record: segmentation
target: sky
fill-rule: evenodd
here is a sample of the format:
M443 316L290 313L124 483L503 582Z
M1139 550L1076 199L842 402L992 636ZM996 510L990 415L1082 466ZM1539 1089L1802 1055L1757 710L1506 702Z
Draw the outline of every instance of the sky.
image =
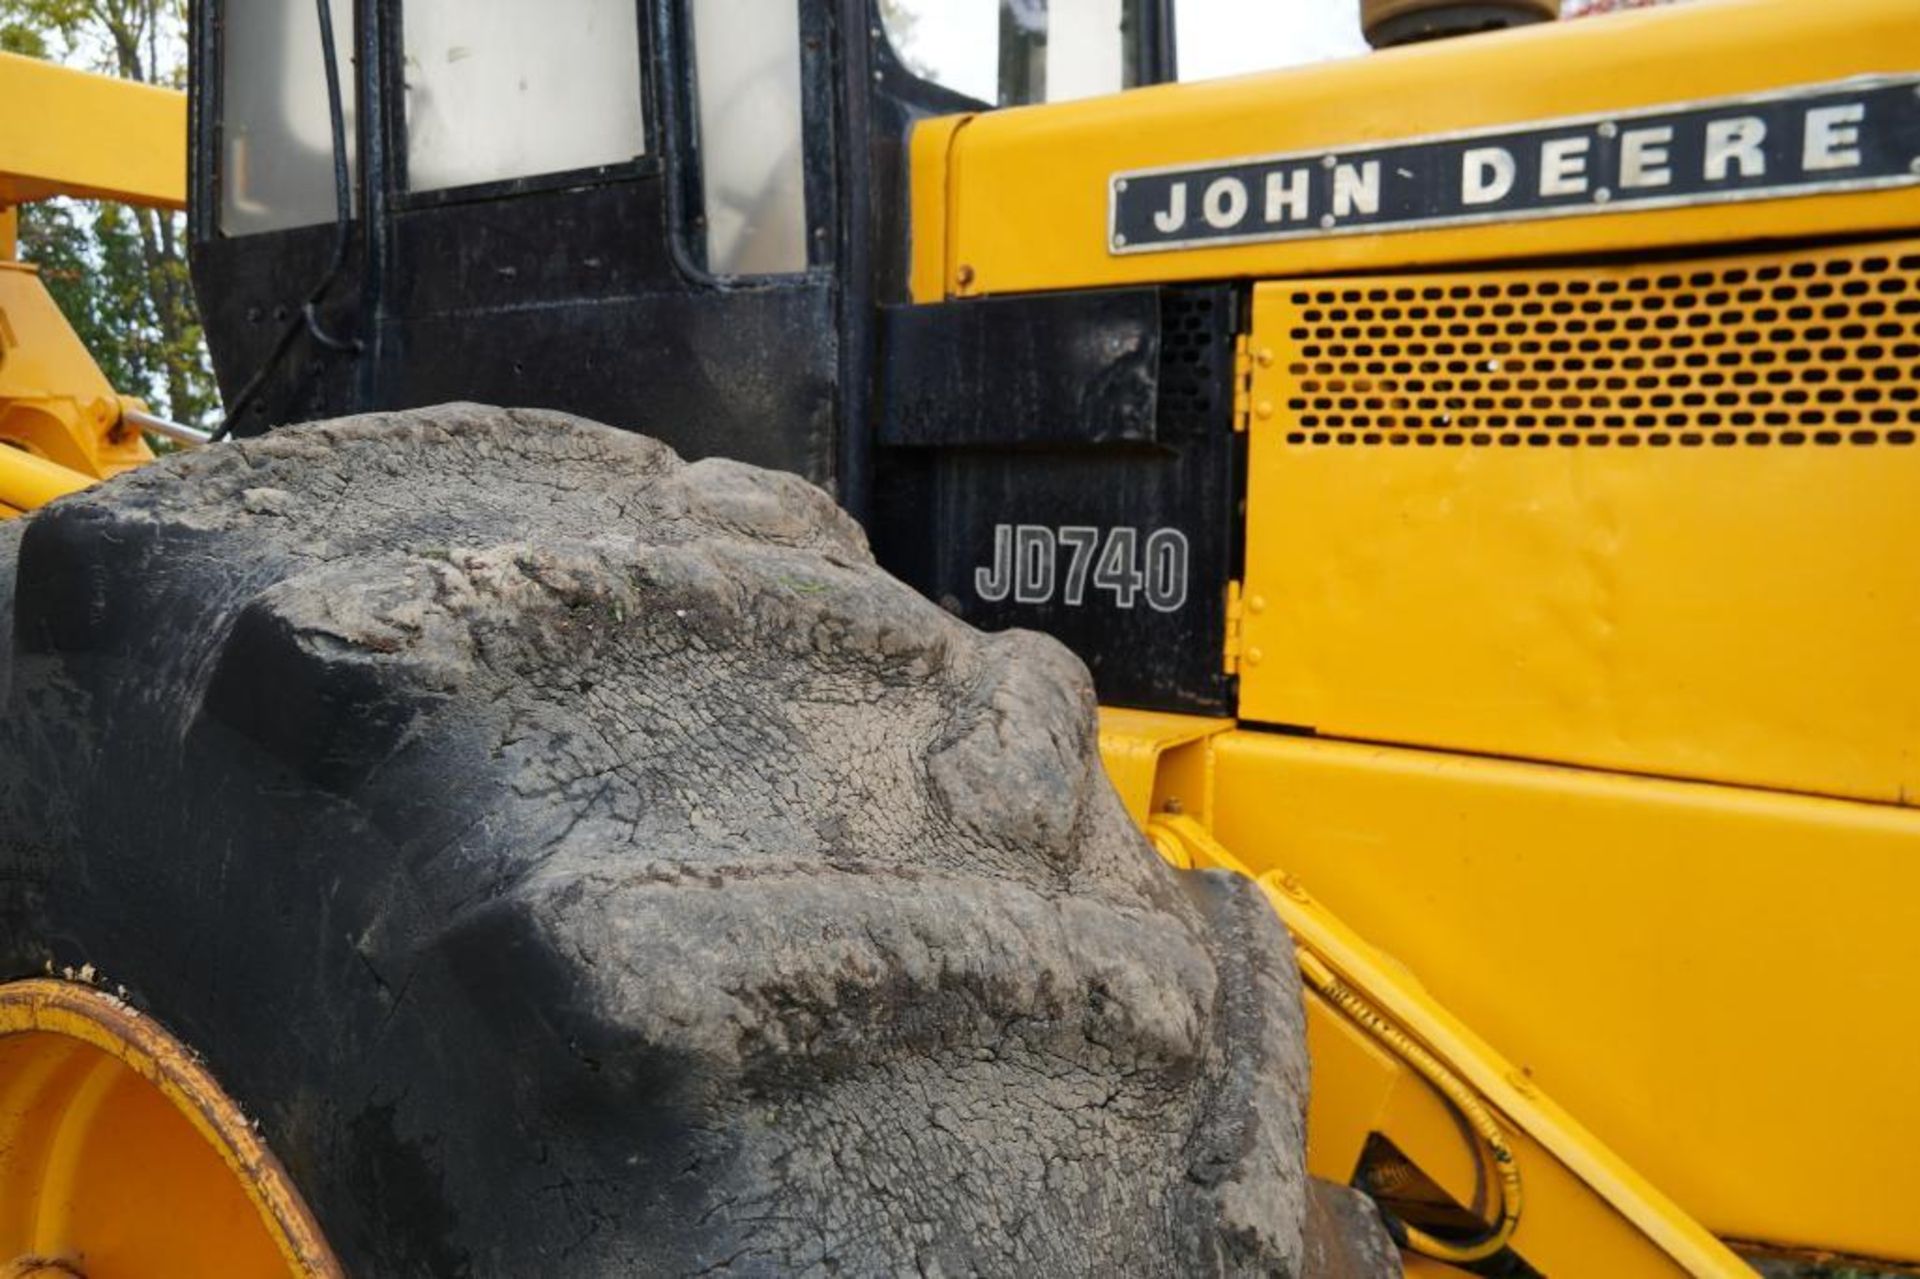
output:
M1367 48L1358 23L1358 0L1180 0L1177 6L1176 47L1181 80L1204 79L1363 53Z
M1176 38L1181 79L1204 79L1361 53L1367 49L1358 26L1358 0L1178 0ZM990 102L995 97L997 74L997 35L1002 0L892 0L882 8L907 60L951 86ZM1011 0L1013 8L1109 10L1117 20L1121 0Z

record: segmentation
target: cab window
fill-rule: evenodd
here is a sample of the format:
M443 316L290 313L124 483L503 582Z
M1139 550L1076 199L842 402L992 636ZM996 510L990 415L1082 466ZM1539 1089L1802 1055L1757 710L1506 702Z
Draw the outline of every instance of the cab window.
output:
M1301 0L1297 3L1276 3L1272 0L1178 0L1174 12L1181 81L1202 80L1362 55L1369 51L1360 26L1359 0Z
M800 20L798 0L692 0L690 7L702 232L697 238L707 271L726 276L800 273L808 267L808 247Z
M919 77L986 104L1007 106L1067 100L1115 92L1138 84L1141 65L1141 0L881 0L880 9L890 45L902 65Z
M318 15L312 0L230 0L221 14L221 69L222 150L220 226L229 235L243 235L332 221L336 213L331 138ZM354 44L351 0L335 0L331 9L346 126L344 139L350 168L354 161Z
M431 191L626 164L646 151L637 2L626 0L406 0L403 16L407 186L414 191Z

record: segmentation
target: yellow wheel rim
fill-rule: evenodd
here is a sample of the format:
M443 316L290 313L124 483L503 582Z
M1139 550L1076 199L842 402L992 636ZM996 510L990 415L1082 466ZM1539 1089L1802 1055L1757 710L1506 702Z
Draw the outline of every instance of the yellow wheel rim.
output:
M172 1277L341 1276L341 1270L290 1180L235 1104L187 1050L154 1022L91 986L46 979L0 984L0 1279L166 1279Z

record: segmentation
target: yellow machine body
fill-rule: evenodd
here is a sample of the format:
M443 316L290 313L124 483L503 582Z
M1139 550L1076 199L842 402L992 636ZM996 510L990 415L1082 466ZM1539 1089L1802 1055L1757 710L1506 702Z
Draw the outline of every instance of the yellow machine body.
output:
M1409 1019L1433 1016L1473 1028L1449 1065L1518 1080L1578 1121L1572 1137L1485 1089L1532 1188L1512 1246L1547 1273L1718 1273L1729 1254L1686 1250L1693 1223L1745 1249L1920 1261L1920 1233L1905 1206L1920 1115L1920 1033L1900 1013L1920 995L1919 681L1907 669L1920 583L1904 552L1920 531L1920 185L1133 252L1111 239L1114 175L1675 106L1920 72L1920 21L1902 0L1706 3L1421 46L1273 74L927 123L914 138L914 291L918 300L1185 280L1245 280L1251 299L1238 396L1247 441L1244 575L1225 600L1238 719L1210 721L1109 710L1103 724L1109 769L1143 825L1177 813L1205 834L1160 842L1182 864L1226 863L1294 885L1364 942L1365 974L1321 956L1430 1050ZM1346 1182L1379 1162L1380 1140L1458 1204L1488 1210L1486 1167L1450 1105L1378 1036L1315 990L1310 1158L1317 1174ZM1617 1164L1644 1183L1641 1197L1604 1175Z
M1109 711L1102 722L1110 770L1142 822L1175 811L1200 824L1250 872L1283 878L1362 939L1374 971L1354 977L1394 982L1413 1008L1472 1027L1496 1078L1520 1082L1578 1119L1586 1156L1620 1163L1671 1200L1668 1221L1691 1220L1742 1246L1907 1260L1920 1253L1906 1201L1912 1182L1904 1164L1920 1110L1908 1077L1920 1040L1893 1010L1911 1000L1918 955L1907 876L1920 835L1920 815L1906 808L1269 731L1222 721ZM1314 1075L1309 1124L1309 1166L1332 1180L1352 1179L1373 1134L1383 1135L1462 1204L1474 1204L1479 1171L1449 1109L1373 1039L1310 997ZM1646 1227L1598 1210L1609 1198L1503 1109L1518 1138L1530 1196L1514 1247L1549 1273L1711 1273L1650 1245Z
M153 458L141 432L124 420L127 410L145 411L141 402L117 394L55 303L34 267L17 259L17 205L58 196L100 198L168 209L184 208L186 103L178 92L58 67L38 60L0 53L0 100L13 106L0 121L0 518L8 518Z
M1318 741L1257 732L1212 739L1212 790L1195 798L1226 844L1296 875L1699 1219L1729 1238L1898 1259L1920 1258L1920 1232L1902 1208L1920 1099L1907 1081L1920 1032L1872 1010L1909 1003L1920 975L1920 917L1909 882L1920 845L1914 742L1920 734L1920 681L1905 673L1920 584L1899 548L1914 540L1920 428L1920 241L1870 240L1842 246L1631 263L1262 283L1252 293L1247 559L1238 654L1243 719L1314 729ZM1495 337L1459 376L1380 315L1395 308L1452 312L1476 329L1498 305L1545 302L1537 327L1579 325L1568 354L1519 354ZM1641 329L1625 353L1607 345L1634 317L1703 315L1701 328ZM1371 360L1327 354L1354 327ZM1435 372L1398 379L1387 369L1402 358Z

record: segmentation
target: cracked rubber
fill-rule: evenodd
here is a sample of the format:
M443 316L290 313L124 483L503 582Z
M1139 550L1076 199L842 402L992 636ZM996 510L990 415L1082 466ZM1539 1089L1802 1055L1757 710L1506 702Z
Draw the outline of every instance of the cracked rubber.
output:
M1051 639L970 630L874 567L858 527L804 481L721 460L686 464L658 443L552 413L454 405L317 424L171 458L0 530L0 600L11 600L12 649L0 651L0 978L89 965L198 1050L287 1164L349 1272L361 1276L569 1274L1300 1274L1308 1252L1301 996L1283 930L1245 882L1165 869L1131 825L1097 765L1091 688L1082 666Z

